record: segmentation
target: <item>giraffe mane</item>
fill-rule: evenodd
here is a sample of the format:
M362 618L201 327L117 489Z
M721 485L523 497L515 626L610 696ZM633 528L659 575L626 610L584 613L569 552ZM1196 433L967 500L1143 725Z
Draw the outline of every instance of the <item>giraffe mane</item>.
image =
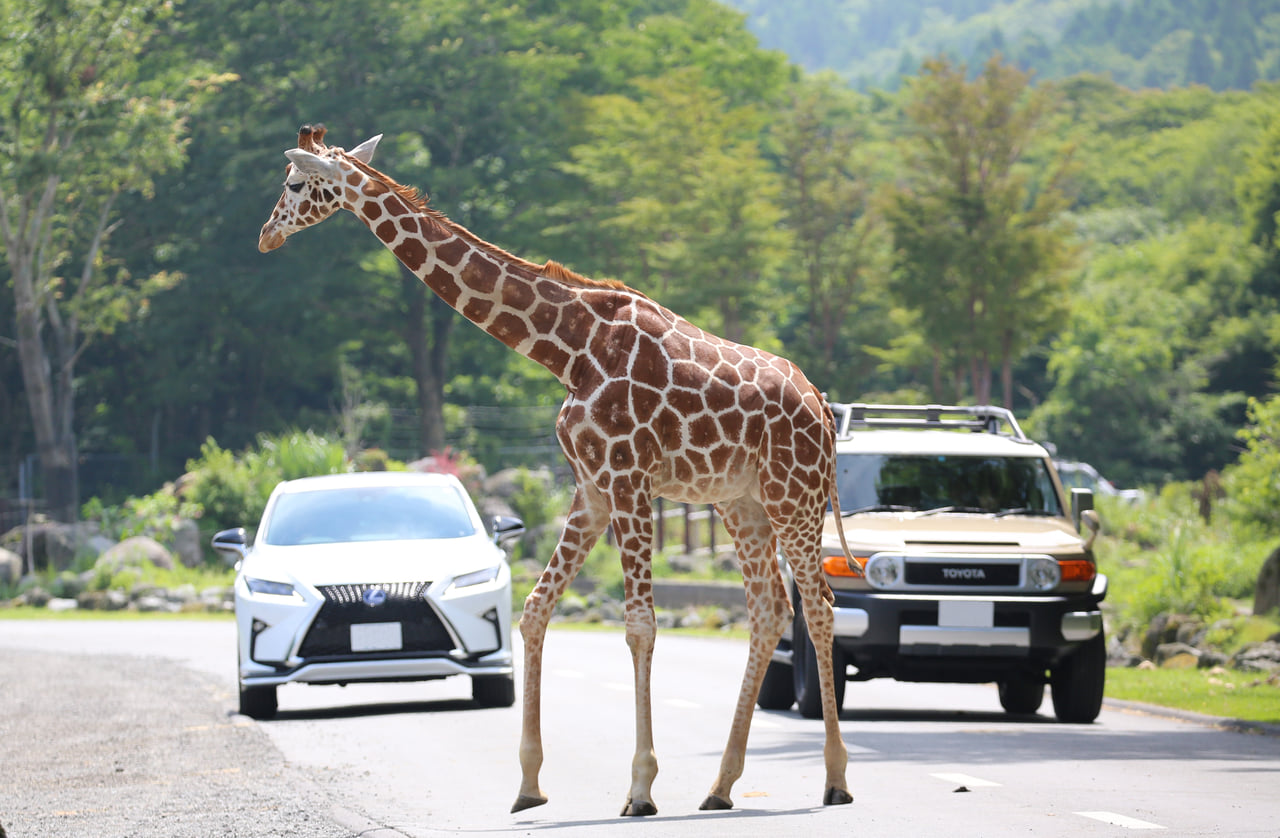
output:
M619 280L609 279L599 280L584 276L553 260L540 265L521 258L477 236L465 228L453 222L441 212L429 206L428 199L417 188L400 184L388 175L339 149L343 159L370 177L384 184L415 210L447 227L463 239L498 258L515 263L540 276L575 287L623 290L645 297Z

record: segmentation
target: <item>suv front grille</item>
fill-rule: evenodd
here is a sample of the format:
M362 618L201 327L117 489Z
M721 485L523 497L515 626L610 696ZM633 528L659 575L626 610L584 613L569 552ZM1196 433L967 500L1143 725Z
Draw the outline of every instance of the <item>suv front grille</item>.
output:
M378 652L377 656L391 656L397 654L446 654L454 649L454 642L441 619L423 595L431 582L409 582L402 583L319 586L325 601L307 633L299 649L299 656L312 662L320 660L366 656L370 653L353 653L350 644L351 624L397 622L401 624L403 647L395 652ZM368 591L382 591L383 595L365 596Z

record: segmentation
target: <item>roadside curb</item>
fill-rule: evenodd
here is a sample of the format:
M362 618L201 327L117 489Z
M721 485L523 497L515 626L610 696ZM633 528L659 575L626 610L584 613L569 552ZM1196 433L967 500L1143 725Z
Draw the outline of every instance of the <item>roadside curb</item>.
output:
M1135 701L1104 698L1104 705L1122 711L1169 718L1236 732L1280 737L1280 724L1267 723L1215 716Z

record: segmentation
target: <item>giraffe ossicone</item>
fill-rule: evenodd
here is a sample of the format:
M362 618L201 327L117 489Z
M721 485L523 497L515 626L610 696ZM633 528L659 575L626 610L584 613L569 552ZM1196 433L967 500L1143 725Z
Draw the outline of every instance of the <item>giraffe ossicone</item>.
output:
M259 236L263 253L281 246L288 236L344 209L353 213L421 280L455 310L510 348L547 367L569 391L556 423L557 436L575 476L576 489L558 545L524 605L519 624L524 642L524 682L519 757L523 776L512 812L547 803L538 781L543 758L541 715L542 650L552 610L607 527L612 526L624 570L625 634L635 669L636 725L632 780L622 815L656 814L651 790L658 766L653 747L650 675L656 625L651 576L652 500L715 504L735 544L744 577L750 634L748 661L719 772L701 809L731 809L731 787L742 773L754 704L774 648L794 614L775 554L786 554L815 648L833 647L831 596L821 569L821 533L828 498L834 502L834 423L822 395L792 363L773 354L714 336L622 283L588 279L554 262L538 265L501 250L430 208L416 192L370 166L380 135L348 151L324 145L324 126L303 126L289 158L283 193ZM851 803L846 781L847 751L840 735L831 655L817 656L824 722L825 804Z

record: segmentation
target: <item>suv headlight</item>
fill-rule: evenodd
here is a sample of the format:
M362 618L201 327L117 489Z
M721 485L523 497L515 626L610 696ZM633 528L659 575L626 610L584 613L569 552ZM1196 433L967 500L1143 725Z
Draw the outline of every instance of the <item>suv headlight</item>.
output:
M292 597L295 592L294 587L287 583L245 576L244 580L250 592L256 594L263 594L286 597Z
M1058 562L1049 558L1033 558L1028 560L1026 567L1026 584L1033 589L1041 591L1047 591L1057 587L1061 580L1061 572Z
M490 582L498 577L500 570L500 565L495 565L488 568L463 574L455 578L453 584L453 588L462 588Z
M878 588L888 588L897 585L903 577L903 564L901 556L878 554L871 557L867 562L864 570L866 578L872 585Z

